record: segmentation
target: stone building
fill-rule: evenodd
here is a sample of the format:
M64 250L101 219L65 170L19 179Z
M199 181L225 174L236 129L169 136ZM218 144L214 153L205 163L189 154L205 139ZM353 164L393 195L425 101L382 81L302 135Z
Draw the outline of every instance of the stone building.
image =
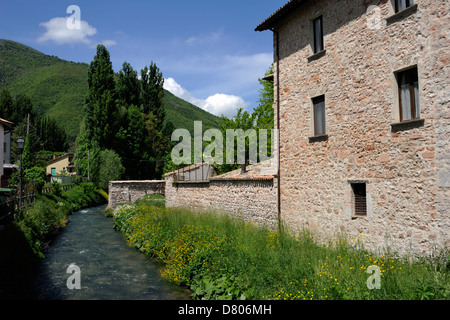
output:
M257 27L256 31L271 30L274 36L274 72L276 125L279 129L279 159L280 217L288 226L300 229L305 227L316 231L319 238L325 240L343 234L353 239L360 239L369 250L392 251L399 253L427 255L449 245L450 223L450 66L450 2L442 0L291 0Z

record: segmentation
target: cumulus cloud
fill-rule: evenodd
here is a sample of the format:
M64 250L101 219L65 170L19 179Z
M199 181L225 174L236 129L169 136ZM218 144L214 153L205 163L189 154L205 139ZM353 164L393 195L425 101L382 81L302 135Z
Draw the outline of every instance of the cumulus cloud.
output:
M114 40L106 40L102 41L102 44L107 47L113 46L117 44L118 43Z
M224 115L228 117L233 117L236 113L239 108L244 108L249 105L244 99L238 96L219 93L210 96L204 100L196 98L188 91L179 84L172 78L167 78L164 82L164 88L176 96L181 98L217 116L221 116Z
M234 95L230 95L218 93L208 97L205 101L205 103L202 108L207 111L215 115L219 116L224 115L228 117L234 116L239 108L246 108L249 104L245 102L243 98Z
M46 22L40 23L40 26L46 29L45 33L41 37L37 38L39 42L43 42L52 41L59 45L68 44L72 45L79 44L86 44L95 47L95 42L89 38L97 34L97 29L89 24L87 21L80 20L78 27L73 27L73 23L70 17L55 17ZM113 46L118 43L114 40L102 40L100 43L106 46Z
M40 42L53 41L58 44L74 44L81 43L90 44L91 40L89 38L97 33L97 29L90 25L85 21L80 21L80 28L68 28L67 22L69 18L57 17L45 22L39 24L46 29L45 33L37 40Z

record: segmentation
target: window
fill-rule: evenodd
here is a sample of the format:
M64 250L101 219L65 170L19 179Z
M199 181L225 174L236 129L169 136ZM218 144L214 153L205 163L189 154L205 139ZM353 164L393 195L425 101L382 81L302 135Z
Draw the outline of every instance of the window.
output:
M323 31L323 20L322 16L319 17L313 20L313 26L314 46L314 54L315 54L324 50Z
M414 0L394 0L395 2L395 12L397 13L404 10L409 7L413 5L414 5Z
M397 79L399 94L400 120L400 122L418 119L420 118L419 91L418 80L418 76L417 67L401 72L397 72Z
M313 104L314 122L314 135L317 136L326 134L325 115L325 96L323 95L312 99Z
M354 216L367 216L367 209L366 188L366 183L351 183L352 190L353 194L353 204Z

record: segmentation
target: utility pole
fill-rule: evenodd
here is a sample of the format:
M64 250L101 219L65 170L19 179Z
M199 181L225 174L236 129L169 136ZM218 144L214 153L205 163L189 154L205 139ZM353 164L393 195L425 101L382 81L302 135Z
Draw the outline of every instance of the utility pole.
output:
M90 151L88 148L88 182L90 182Z

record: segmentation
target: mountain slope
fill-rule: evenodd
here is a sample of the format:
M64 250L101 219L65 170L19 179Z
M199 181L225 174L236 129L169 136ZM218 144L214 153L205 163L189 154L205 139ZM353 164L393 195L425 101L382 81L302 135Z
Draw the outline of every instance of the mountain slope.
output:
M80 125L84 117L83 108L88 89L87 82L87 77L89 65L85 63L78 63L66 61L53 56L49 56L27 46L13 41L0 39L0 90L7 88L14 95L25 94L31 98L35 109L38 113L48 115L55 119L66 129L67 133L73 141L78 134ZM169 92L165 90L166 118L174 124L175 128L185 128L192 132L194 121L202 121L204 128L208 126L214 127L217 117L175 96ZM7 114L2 116L7 118Z

